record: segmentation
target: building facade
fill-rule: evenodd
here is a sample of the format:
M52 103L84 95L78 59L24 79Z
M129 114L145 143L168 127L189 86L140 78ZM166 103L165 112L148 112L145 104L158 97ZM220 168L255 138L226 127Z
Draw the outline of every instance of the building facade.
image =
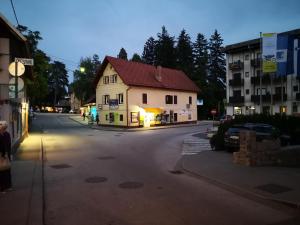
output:
M106 57L98 74L96 80L96 105L101 125L108 125L130 127L138 127L142 126L147 127L155 125L175 123L188 123L197 121L197 104L196 106L198 87L181 71L175 70L134 62L124 60L111 57Z
M15 146L28 134L28 114L29 110L28 107L29 103L26 94L26 83L25 79L32 79L32 69L26 66L25 73L19 77L18 96L15 96L15 77L10 74L8 70L10 63L14 62L15 58L28 58L29 56L28 48L26 42L26 38L16 29L9 22L0 12L0 120L4 120L8 122L8 130L11 135L13 145Z
M300 29L297 29L279 34L288 36L291 46L288 53L292 58L287 61L287 66L292 68L292 71L283 76L279 76L278 73L262 73L261 39L256 39L235 44L226 46L225 48L226 56L226 82L227 86L226 93L226 113L229 115L236 115L240 114L249 115L256 113L274 114L283 113L290 115L299 114L300 110L300 88L299 84L300 76Z

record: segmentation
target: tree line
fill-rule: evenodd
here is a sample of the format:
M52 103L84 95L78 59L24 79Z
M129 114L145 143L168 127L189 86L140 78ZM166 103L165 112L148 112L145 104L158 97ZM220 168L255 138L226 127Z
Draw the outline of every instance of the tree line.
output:
M184 28L176 39L174 36L169 35L167 29L163 25L161 33L158 33L156 39L153 36L149 37L144 45L143 51L141 55L134 53L131 61L140 62L156 66L160 65L160 66L177 69L181 70L187 74L191 80L195 82L201 91L198 96L198 99L203 99L204 105L198 108L199 117L206 117L210 115L210 109L217 109L221 115L224 111L224 106L223 99L225 98L226 82L226 66L225 56L222 50L223 48L223 40L219 32L216 29L207 41L206 37L202 33L198 33L194 42L192 42L190 36ZM125 49L122 47L117 57L127 60L127 54Z

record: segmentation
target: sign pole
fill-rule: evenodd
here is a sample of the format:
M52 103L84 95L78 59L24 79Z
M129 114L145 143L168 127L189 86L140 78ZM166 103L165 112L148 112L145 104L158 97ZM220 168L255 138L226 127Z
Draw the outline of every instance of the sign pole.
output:
M18 63L16 60L15 65L15 97L17 101L18 95Z
M262 108L263 110L262 103L262 77L264 73L263 72L263 59L262 44L262 32L260 32L260 42L261 58L261 71L259 79L260 85L260 114L262 114Z

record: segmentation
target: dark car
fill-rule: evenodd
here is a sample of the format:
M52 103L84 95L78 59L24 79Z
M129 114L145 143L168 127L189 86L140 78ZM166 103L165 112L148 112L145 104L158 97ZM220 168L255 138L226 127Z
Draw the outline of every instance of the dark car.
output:
M224 145L226 149L226 150L231 151L238 151L239 149L240 142L239 139L239 135L241 130L249 130L248 128L242 125L234 125L227 130L224 135Z

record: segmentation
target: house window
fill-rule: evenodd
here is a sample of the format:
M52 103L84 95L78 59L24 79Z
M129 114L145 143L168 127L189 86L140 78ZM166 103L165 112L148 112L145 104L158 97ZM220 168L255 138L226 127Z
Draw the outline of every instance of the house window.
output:
M109 95L104 95L103 98L103 104L106 105L109 103Z
M108 84L109 82L109 76L104 76L103 81L104 84Z
M188 115L188 120L191 120L192 118L191 112L189 112Z
M166 95L165 98L165 103L168 104L173 104L173 96L169 95Z
M261 74L261 70L257 70L256 72L256 76L259 77Z
M249 91L250 93L249 89L246 89L246 95L249 95Z
M246 54L245 56L245 60L249 60L249 54Z
M123 121L123 114L118 115L121 117L119 117L120 121Z
M116 83L117 81L117 74L113 74L115 75L111 75L110 78L110 83Z
M108 114L105 115L105 120L108 121Z
M246 78L249 77L249 72L245 72L245 76Z
M144 93L142 95L142 100L143 104L147 104L147 95L148 94Z
M137 112L131 112L131 123L138 123L139 121L139 113Z
M174 104L177 104L177 96L175 94L174 99Z
M293 86L293 88L294 92L298 92L298 86L296 85L297 86Z
M261 91L262 89L262 95L266 95L266 88L262 88ZM257 88L257 95L260 95L260 88Z
M192 104L192 96L189 96L189 104Z
M123 93L117 95L118 102L119 104L123 104L124 102Z

